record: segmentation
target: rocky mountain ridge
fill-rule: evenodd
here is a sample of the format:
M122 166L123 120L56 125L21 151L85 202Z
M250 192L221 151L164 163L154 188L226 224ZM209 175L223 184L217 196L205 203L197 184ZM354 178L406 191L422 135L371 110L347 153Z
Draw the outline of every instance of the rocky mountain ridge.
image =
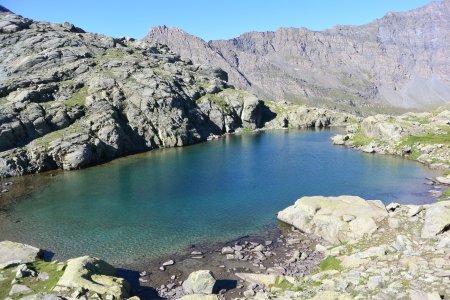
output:
M231 40L215 40L206 42L179 29L163 26L152 28L144 40L166 44L175 52L198 63L204 63L221 68L229 74L230 83L239 88L250 91L264 99L283 100L338 108L364 114L375 111L392 111L395 107L407 109L426 109L444 104L450 101L450 42L448 38L450 34L450 0L435 1L421 8L401 13L389 13L382 18L362 26L339 26L323 31L313 31L303 28L281 28L274 32L249 32Z
M227 74L219 68L193 64L190 59L184 59L170 51L167 46L123 38L117 39L93 33L88 33L70 23L59 24L33 21L4 10L0 15L0 177L16 176L59 168L67 170L83 168L129 154L165 147L178 147L199 142L244 128L251 130L264 127L265 123L273 120L271 127L319 127L345 122L348 116L328 111L304 108L289 116L280 113L281 121L265 103L250 93L236 90L227 83Z

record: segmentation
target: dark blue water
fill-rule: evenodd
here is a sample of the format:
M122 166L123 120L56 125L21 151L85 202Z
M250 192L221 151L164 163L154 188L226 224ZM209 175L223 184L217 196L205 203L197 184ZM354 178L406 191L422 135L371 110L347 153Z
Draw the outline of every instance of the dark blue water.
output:
M119 264L126 264L141 256L152 258L177 251L195 243L226 240L245 234L257 233L269 225L274 225L276 213L302 196L309 195L358 195L368 199L379 199L385 202L416 203L429 202L425 177L436 175L432 171L417 163L387 156L367 154L332 145L329 139L334 133L329 131L278 131L225 137L220 140L183 148L161 150L122 159L100 166L79 171L66 172L52 178L50 182L13 206L6 217L2 217L2 236L52 250L57 253L56 258L65 258L86 254L94 255Z

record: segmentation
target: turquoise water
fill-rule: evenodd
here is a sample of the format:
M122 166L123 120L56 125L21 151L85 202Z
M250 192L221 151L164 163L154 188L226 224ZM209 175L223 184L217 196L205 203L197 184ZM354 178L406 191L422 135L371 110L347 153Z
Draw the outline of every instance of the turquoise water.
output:
M219 140L183 148L159 150L118 160L107 164L79 171L64 172L50 179L48 183L11 207L7 214L2 217L2 231L0 237L29 243L55 252L58 260L84 254L96 255L116 264L128 264L138 259L153 258L183 249L192 244L210 241L222 241L246 234L257 233L266 227L275 224L276 213L304 195L337 195L346 194L357 195L370 199L380 199L385 202L416 203L430 202L424 177L437 175L418 163L387 156L367 154L330 144L331 131L277 131L225 137Z

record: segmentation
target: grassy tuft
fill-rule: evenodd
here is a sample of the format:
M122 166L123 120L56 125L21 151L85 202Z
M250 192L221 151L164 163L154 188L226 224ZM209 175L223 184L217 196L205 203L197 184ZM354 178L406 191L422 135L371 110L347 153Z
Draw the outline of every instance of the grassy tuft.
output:
M372 140L361 132L358 132L354 134L352 139L353 145L359 147L368 145Z
M328 257L321 262L320 261L319 267L321 271L333 270L337 270L339 271L343 269L341 265L341 261L333 256L328 256Z
M289 290L290 291L301 291L305 288L297 284L292 283L281 276L279 276L278 278L277 276L275 283L269 287L274 287L282 290L283 291Z
M27 264L29 268L37 271L38 273L43 272L47 272L49 275L49 279L45 281L40 281L35 277L28 277L17 279L18 283L25 285L31 289L33 294L41 292L51 292L56 285L58 281L62 275L64 271L58 271L57 269L58 265L53 263L38 260L32 263ZM11 288L11 282L15 277L15 272L10 272L16 268L16 265L3 270L3 276L7 279L0 281L0 299L4 299L8 297L9 292ZM22 295L16 297L12 297L12 299L18 299L24 297Z
M88 95L87 87L84 87L72 95L72 97L68 99L63 102L65 106L69 108L75 106L84 106L86 101L86 98Z
M437 200L439 201L445 201L449 199L450 197L450 189L448 189L444 191L443 192L442 196Z
M125 52L115 48L110 48L112 49L108 49L103 57L104 59L109 60L122 59L129 54Z
M208 99L212 102L224 108L228 108L228 105L224 98L220 97L215 94L207 94L196 100L196 103L200 103L201 102L205 99L207 98Z
M450 129L448 126L443 128L443 133L441 134L436 134L430 133L426 135L418 136L410 136L406 138L403 142L404 144L413 145L417 143L426 144L443 144L450 145Z
M11 272L13 269L13 267L9 267L9 268L4 269L2 275L5 279L0 281L0 299L6 299L8 296L9 292L11 288L11 281L15 278L15 274L12 272Z
M422 153L419 151L415 149L409 154L409 158L410 158L415 160L419 158Z
M406 279L403 279L402 282L401 282L404 288L409 288L411 285L410 281Z
M35 144L38 146L44 146L48 149L50 143L55 140L63 137L70 134L75 133L80 133L84 131L80 123L81 122L75 122L68 127L55 131L49 133L41 137L34 140Z

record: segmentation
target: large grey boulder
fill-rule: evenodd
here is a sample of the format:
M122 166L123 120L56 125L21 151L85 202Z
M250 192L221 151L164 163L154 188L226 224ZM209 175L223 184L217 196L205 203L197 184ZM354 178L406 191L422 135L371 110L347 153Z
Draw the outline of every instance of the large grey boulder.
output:
M117 298L121 299L129 295L130 287L127 281L122 278L114 277L115 273L115 269L111 265L100 259L87 256L84 256L68 260L66 268L63 274L57 283L55 290L59 290L62 288L66 288L75 289L82 288L101 295L111 295Z
M391 116L385 115L378 115L374 116L371 116L365 119L361 123L361 130L363 134L373 139L380 140L396 141L397 142L401 140L406 133L404 128L397 123Z
M29 263L35 261L41 254L41 249L24 244L20 243L17 243L9 241L2 241L0 244L0 269L2 269L12 265Z
M252 95L247 95L249 96L244 97L243 106L241 116L242 121L244 127L253 128L257 128L261 127L262 123L262 102L256 96Z
M212 272L208 270L200 270L191 273L188 277L183 283L183 288L186 293L191 294L212 294L216 280Z
M423 225L421 234L422 238L432 238L438 235L450 230L450 201L441 201L431 205L426 208L424 225Z
M311 197L304 197L296 201L295 204L283 210L278 213L278 219L284 222L294 226L304 232L316 234L331 243L339 243L361 238L365 236L371 236L378 228L378 222L384 219L388 214L386 209L381 201L377 200L365 200L359 197L353 196L325 197L321 196L315 196Z
M27 294L32 292L32 290L28 287L24 285L20 284L13 284L9 293L10 296L18 297L16 296L21 295Z

